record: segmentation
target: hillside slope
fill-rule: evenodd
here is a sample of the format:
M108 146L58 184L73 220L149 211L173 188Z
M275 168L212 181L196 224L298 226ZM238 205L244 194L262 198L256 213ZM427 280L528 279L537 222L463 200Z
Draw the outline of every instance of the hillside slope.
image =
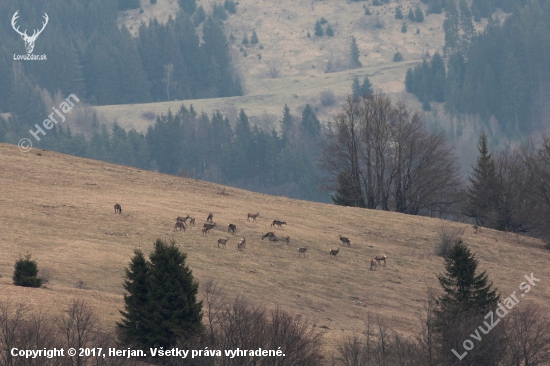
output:
M241 295L268 306L280 306L307 319L325 332L327 342L347 331L361 331L362 321L368 312L386 317L392 327L408 332L417 325L417 316L425 303L427 287L438 287L435 275L443 270L442 259L432 254L437 240L437 231L443 224L466 227L463 239L479 257L481 269L486 270L504 297L516 290L526 274L532 273L542 281L523 300L549 306L550 254L540 241L485 229L476 235L470 226L423 217L321 204L259 194L227 187L225 196L220 194L222 186L39 150L23 154L13 145L0 144L0 301L22 302L55 314L75 297L81 297L93 305L106 325L113 326L122 305L124 269L137 247L149 253L156 238L174 239L188 255L188 263L200 283L211 277L219 280L231 297ZM17 288L11 284L14 261L29 252L40 267L51 272L50 281L44 289ZM197 226L184 232L172 232L175 217L188 214L197 218ZM211 211L218 226L212 235L202 236L199 228ZM262 241L260 236L271 229L281 236L290 235L291 243ZM368 271L370 258L378 254L389 255L388 266ZM237 225L237 235L231 238L226 249L218 249L216 239L227 237L228 223ZM289 223L283 230L269 228L273 218ZM242 253L235 249L240 236L247 237L247 247ZM339 233L351 239L351 247L342 247L338 238ZM259 212L261 216L254 222L245 220L248 212ZM336 259L329 257L329 249L340 247L341 251ZM297 247L308 246L306 258L298 256ZM121 203L123 210L121 215L114 214L114 203ZM84 289L74 288L77 281L83 281Z

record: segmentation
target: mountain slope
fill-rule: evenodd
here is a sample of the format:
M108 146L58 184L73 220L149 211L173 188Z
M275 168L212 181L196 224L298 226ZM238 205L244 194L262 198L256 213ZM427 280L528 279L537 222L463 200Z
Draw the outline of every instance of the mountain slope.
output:
M124 267L128 265L134 249L139 248L149 253L156 238L174 239L188 255L188 263L200 283L214 277L224 286L230 297L241 295L268 306L279 306L304 317L327 333L326 343L348 331L362 331L362 321L368 312L386 317L392 327L408 332L417 326L417 317L425 302L428 287L438 287L435 275L443 270L443 260L432 254L437 240L437 231L443 224L467 228L463 238L480 259L480 268L486 270L504 296L516 291L525 274L533 273L542 282L522 300L536 302L548 307L550 296L548 261L550 254L540 241L485 229L476 235L471 226L423 217L322 204L264 195L227 187L225 195L220 194L223 186L38 150L24 154L12 145L0 144L0 301L22 302L50 313L56 313L74 297L82 297L94 306L107 326L113 326L122 305ZM46 289L17 288L10 283L15 260L28 253L52 275ZM172 232L175 217L189 214L197 219L197 226L184 232ZM200 227L211 211L218 225L211 236L202 237ZM227 226L230 222L237 226L237 235L231 237L226 249L218 249L216 239L228 237ZM370 259L379 254L389 255L388 265L369 272ZM278 236L290 235L291 243L262 241L260 235L273 230ZM270 222L275 219L287 221L284 230L270 228ZM247 237L247 247L242 253L235 249L240 236ZM247 212L260 212L257 222L246 221ZM338 235L351 238L351 247L342 247ZM297 247L308 246L306 258L298 256ZM329 258L329 249L342 248L337 258ZM114 214L114 203L122 204L122 215ZM84 289L74 288L78 281L83 281Z

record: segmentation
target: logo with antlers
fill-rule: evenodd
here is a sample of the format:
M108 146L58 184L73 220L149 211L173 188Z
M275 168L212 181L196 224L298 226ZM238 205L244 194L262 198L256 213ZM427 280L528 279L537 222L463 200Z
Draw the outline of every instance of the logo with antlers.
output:
M23 32L19 31L19 26L16 27L16 21L18 17L18 10L13 16L11 23L14 30L19 34L20 34L25 43L25 47L28 54L32 53L34 48L35 42L37 38L42 32L48 23L49 18L47 14L44 15L45 22L42 23L43 25L41 30L34 30L32 36L27 36L27 29Z

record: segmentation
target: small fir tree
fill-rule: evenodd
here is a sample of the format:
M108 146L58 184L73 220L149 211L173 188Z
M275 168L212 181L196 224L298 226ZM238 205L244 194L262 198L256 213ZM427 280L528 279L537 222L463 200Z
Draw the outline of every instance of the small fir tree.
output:
M338 187L336 192L334 196L330 196L334 204L338 205L354 207L365 207L365 204L363 194L359 182L354 182L349 172L344 171L338 174Z
M334 33L332 27L329 25L328 24L326 31L326 35L330 37L333 37L334 35Z
M398 6L395 10L395 19L400 20L404 18L404 16L402 12L402 10L400 6Z
M417 6L415 12L415 21L419 23L422 23L424 20L424 15L420 7L421 6Z
M355 76L352 81L352 86L351 84L352 91L354 98L358 98L360 97L362 92L361 89L361 84L357 76Z
M290 109L287 104L285 104L283 112L283 118L281 122L281 130L284 138L288 137L289 134L292 128L292 115L291 117Z
M403 33L407 33L407 24L405 23L403 23L401 28L401 32Z
M319 37L320 37L324 35L324 32L320 21L317 21L315 24L314 30L315 30L314 34Z
M248 45L249 41L247 35L245 34L243 38L242 43L244 45Z
M396 52L393 57L393 62L398 62L403 61L403 56L400 52Z
M409 11L408 15L408 19L413 22L415 21L415 16L413 11L412 8Z
M37 277L38 275L38 269L36 261L31 260L31 255L29 254L24 258L20 258L15 264L14 268L13 281L14 285L18 286L29 287L40 287L42 283L41 279Z
M359 60L360 53L359 50L356 39L352 35L350 45L350 66L351 68L355 68L362 67L362 63Z
M259 40L256 32L255 29L254 29L251 36L250 43L253 44L258 44L259 42Z
M361 86L361 95L367 97L373 94L374 94L373 88L368 76L365 76L363 80L363 82Z
M312 137L317 137L320 133L321 129L321 125L313 110L309 104L307 103L302 115L302 119L300 127L303 132Z

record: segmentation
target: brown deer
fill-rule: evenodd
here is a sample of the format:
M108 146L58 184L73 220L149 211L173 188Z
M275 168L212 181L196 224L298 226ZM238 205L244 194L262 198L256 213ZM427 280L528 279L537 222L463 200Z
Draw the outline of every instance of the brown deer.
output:
M174 226L174 230L175 232L178 227L181 230L186 231L186 228L184 223L180 221L176 221Z
M195 226L195 218L191 217L190 216L190 220L189 225Z
M329 252L330 256L334 256L336 259L336 255L339 253L340 249L339 247L338 249L334 250L335 249L331 249Z
M246 244L246 240L243 236L239 241L237 247L238 250L243 250L241 249L245 248Z
M220 244L223 245L224 249L226 248L226 245L229 239L229 238L225 239L218 239L218 249L220 246Z
M277 226L282 229L283 229L282 227L283 223L285 225L287 225L287 223L283 221L275 220L274 219L271 225L271 227L273 227Z
M343 245L351 246L350 242L349 238L345 237L342 237L340 234L339 236L340 240L341 240Z
M258 217L261 215L258 213L255 214L249 213L248 214L247 220L248 222L251 217L253 220L253 222L255 222L257 217Z
M298 248L299 255L303 253L304 255L304 259L306 254L307 248L308 247L300 247L302 248Z
M288 245L289 245L290 239L289 235L285 235L285 237L284 238L287 244Z
M228 227L228 233L231 232L234 236L236 229L236 225L232 224L229 224Z
M214 227L217 225L215 223L211 224L206 224L206 222L203 226L202 230L202 234L205 236L207 235L208 231L209 231Z
M267 237L270 239L268 240L273 240L271 239L275 237L275 234L273 232L270 232L266 233L266 234L262 236L262 240Z
M117 203L114 206L115 214L117 213L121 214L122 210L121 205Z
M209 222L207 221L213 222L213 215L214 214L210 213L209 214L206 221Z
M190 217L188 214L187 217L177 217L176 221L179 222L183 222L185 224L186 222Z
M375 257L374 258L375 261L376 259L377 265L381 264L381 260L382 261L384 262L384 266L386 266L386 262L387 256L385 255L378 255Z
M376 265L376 263L377 263L375 258L373 258L372 260L371 258L371 263L370 270L371 270L375 269Z

